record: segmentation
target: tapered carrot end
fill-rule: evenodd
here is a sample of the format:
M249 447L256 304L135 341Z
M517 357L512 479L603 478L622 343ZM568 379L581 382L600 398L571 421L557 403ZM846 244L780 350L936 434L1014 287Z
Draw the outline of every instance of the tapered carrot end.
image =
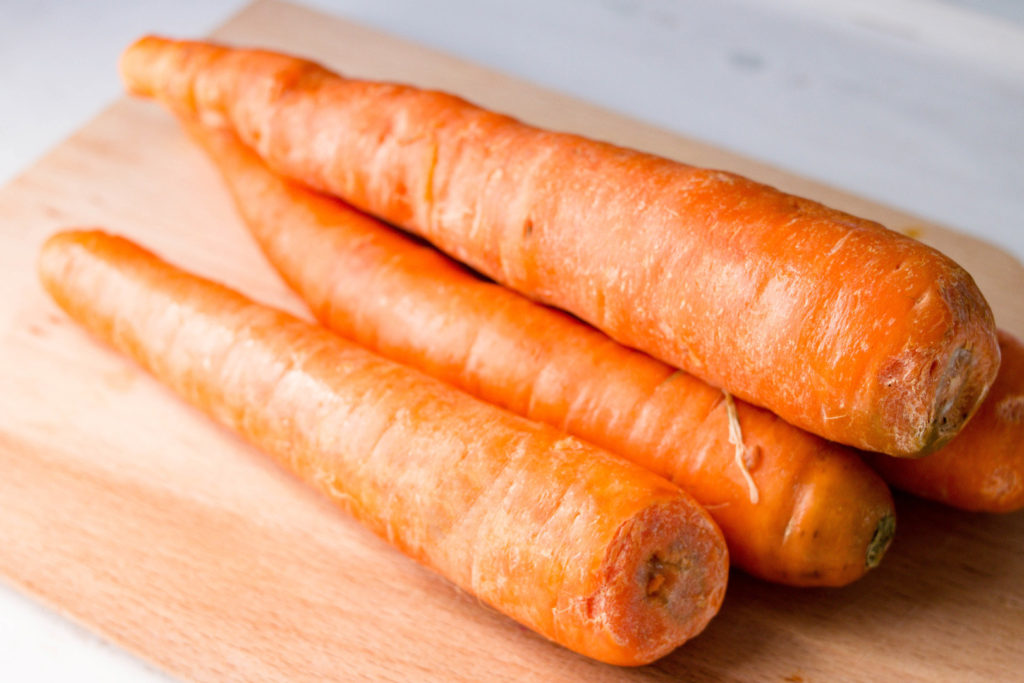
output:
M151 97L155 95L155 83L152 77L154 61L158 59L161 53L161 49L171 42L166 39L151 35L147 35L133 42L122 54L119 60L118 67L122 80L129 93L140 96Z
M122 53L119 62L119 71L123 82L129 93L139 96L159 99L172 110L192 113L196 112L195 93L197 86L197 76L227 51L225 47L211 43L173 40L149 34L137 40Z
M75 287L89 287L91 276L88 268L83 268L82 264L94 253L108 255L112 249L117 249L125 241L97 229L69 229L50 236L42 246L37 261L37 272L42 286L60 307L73 315L81 308L73 291Z
M100 230L80 229L69 229L52 235L45 241L39 253L37 261L37 269L40 280L44 287L52 294L55 292L54 284L67 279L67 271L70 266L73 254L79 245L90 242L95 235L104 235Z

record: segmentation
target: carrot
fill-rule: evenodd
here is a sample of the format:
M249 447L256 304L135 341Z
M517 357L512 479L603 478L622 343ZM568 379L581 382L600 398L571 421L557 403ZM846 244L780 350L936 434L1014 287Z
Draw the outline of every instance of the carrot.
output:
M483 399L530 418L550 424L633 461L675 482L707 507L726 537L732 563L761 578L796 585L842 585L857 579L879 562L893 534L894 509L888 487L850 449L832 444L789 425L765 410L737 402L733 421L723 392L644 354L626 348L566 314L536 304L499 285L481 280L432 248L419 244L334 198L318 194L274 174L229 131L183 121L193 137L203 145L222 172L238 208L265 255L325 326L384 356L416 368ZM742 442L737 462L734 441Z
M1006 513L1024 508L1024 344L1005 331L998 331L1002 360L998 376L987 398L976 415L960 434L941 450L925 458L911 461L899 460L880 455L869 454L869 462L894 486L916 495L971 511Z
M920 456L954 437L978 406L995 376L999 359L992 313L969 274L937 251L874 223L786 194L734 174L698 168L575 136L540 130L446 94L399 85L346 79L310 62L279 54L147 37L130 46L120 61L123 78L132 93L157 97L175 109L225 120L278 171L418 234L484 274L532 298L568 310L628 346L638 348L830 440L899 456Z
M125 240L94 231L60 233L45 244L40 261L41 280L54 299L78 322L131 357L189 401L264 450L407 555L440 573L489 604L558 643L596 659L622 665L645 664L665 654L700 631L720 607L727 579L727 552L719 531L707 513L674 485L641 468L555 430L482 403L438 381L381 358L318 327L254 303L231 290L180 271Z

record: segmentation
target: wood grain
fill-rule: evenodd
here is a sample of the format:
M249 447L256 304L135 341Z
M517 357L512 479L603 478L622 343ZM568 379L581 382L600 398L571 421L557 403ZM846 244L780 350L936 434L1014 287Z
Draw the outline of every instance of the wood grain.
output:
M654 666L629 671L600 665L549 644L398 554L273 465L271 461L187 407L128 362L81 333L49 303L34 280L34 255L46 234L67 225L101 225L139 240L171 260L243 290L258 299L306 315L247 238L212 168L155 104L120 100L0 192L0 372L5 380L0 395L0 574L10 583L176 675L201 680L310 680L368 678L383 680L659 680L1012 679L1024 661L1024 513L1000 517L965 514L901 496L898 538L880 570L843 590L797 590L768 585L734 573L723 611L704 634ZM215 34L221 39L303 53L347 73L440 87L541 124L631 145L694 163L734 170L906 230L952 255L973 273L993 305L1001 326L1024 337L1024 266L996 248L898 212L369 30L287 4L265 1L248 8Z

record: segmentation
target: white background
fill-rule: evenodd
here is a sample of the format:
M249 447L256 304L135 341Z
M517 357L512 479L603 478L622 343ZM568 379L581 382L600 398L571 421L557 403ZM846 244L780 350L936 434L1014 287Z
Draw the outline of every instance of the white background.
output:
M585 0L319 0L312 5L602 105L920 215L999 244L1024 261L1024 2L1013 0ZM146 31L181 37L201 37L245 4L236 0L169 2L0 1L0 183L14 177L120 93L115 66L120 49ZM138 681L163 678L158 672L0 583L0 668L4 680Z

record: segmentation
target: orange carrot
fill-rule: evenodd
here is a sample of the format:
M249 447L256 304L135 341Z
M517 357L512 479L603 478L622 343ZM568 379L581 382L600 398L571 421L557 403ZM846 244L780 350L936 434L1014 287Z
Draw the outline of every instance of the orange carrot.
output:
M1002 359L999 374L980 410L960 434L941 450L925 458L911 461L895 459L870 453L869 462L894 486L919 496L968 510L999 513L1011 512L1024 508L1024 344L1003 330L999 334Z
M605 662L632 666L656 660L701 630L720 607L727 579L727 552L719 531L707 513L677 487L647 471L549 427L533 423L472 398L436 380L376 356L320 328L251 301L223 287L182 272L127 241L97 232L68 232L49 239L40 258L41 279L53 298L78 322L137 361L189 401L266 451L394 546L510 616L564 646Z
M937 448L955 435L980 403L995 376L999 359L992 313L970 276L951 260L924 245L872 223L725 172L702 169L571 135L543 131L445 94L398 85L346 79L308 61L277 54L150 37L134 43L122 56L122 74L131 92L158 98L177 110L225 119L274 169L424 237L459 260L527 296L572 312L626 345L646 351L830 440L900 456L917 456Z
M267 257L325 326L387 357L423 371L483 399L533 419L546 422L648 468L680 485L707 508L724 533L733 564L761 578L797 585L840 585L853 581L879 562L892 536L894 511L888 487L852 451L792 427L765 410L738 402L732 423L740 427L741 454L730 442L728 404L720 390L641 353L627 349L572 317L532 302L496 284L482 281L433 249L417 243L343 203L276 176L229 131L186 122L186 127L216 161L248 226ZM743 478L749 467L753 488Z

